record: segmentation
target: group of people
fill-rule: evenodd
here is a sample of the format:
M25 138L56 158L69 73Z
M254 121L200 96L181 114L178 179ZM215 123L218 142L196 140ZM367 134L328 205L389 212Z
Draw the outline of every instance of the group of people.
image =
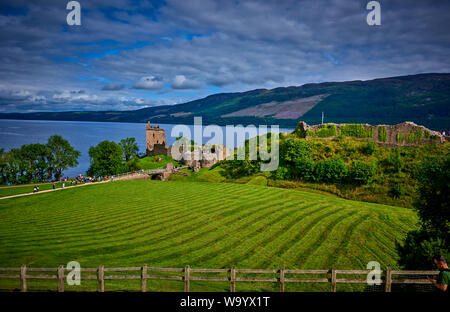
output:
M67 177L60 179L60 182L62 182L61 188L65 188L66 184L66 182L70 181L70 186L77 185L83 183L91 183L104 181L108 179L108 176L90 177L91 176L85 177L81 175L73 179L71 179ZM39 185L35 185L33 189L33 193L35 193L39 192ZM52 189L55 190L56 188L57 183L55 180L52 185Z
M72 180L72 183L76 183L74 184L81 183L85 183L100 182L108 179L108 176L101 177L103 176L95 177L89 177L91 176L85 177L80 175L74 180Z

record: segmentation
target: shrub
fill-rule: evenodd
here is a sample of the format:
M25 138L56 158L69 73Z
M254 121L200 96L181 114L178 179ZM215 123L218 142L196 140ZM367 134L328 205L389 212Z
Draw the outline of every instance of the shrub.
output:
M325 124L327 125L323 125L323 127L318 130L317 129L316 136L319 137L323 138L328 137L332 137L336 136L337 132L337 129L335 125L333 124Z
M404 142L404 134L401 132L397 132L396 135L396 142L400 144Z
M272 172L272 178L276 180L286 180L291 178L291 174L289 170L285 167L279 166L276 170Z
M286 141L281 143L280 150L280 158L284 160L285 162L293 165L294 164L296 159L303 157L309 156L310 151L310 147L307 144L305 140L294 139L290 139Z
M351 181L356 184L362 185L363 184L367 184L374 175L375 175L376 171L376 165L374 162L370 163L362 162L363 161L354 160L350 172L349 170L349 175L350 181Z
M398 181L394 181L391 185L389 192L389 194L392 198L397 199L399 199L404 193L404 188L403 183Z
M297 159L295 163L295 171L296 176L305 180L310 181L314 181L314 174L315 162L309 157L303 157L298 159Z
M368 141L366 145L363 148L363 152L367 155L373 155L375 153L376 149L376 144L374 142L370 141Z
M341 131L340 133L345 136L347 136L359 138L365 138L373 136L373 130L370 126L367 130L366 127L362 124L345 124L341 126Z
M230 161L223 162L220 166L224 169L223 174L226 178L230 179L234 179L252 175L260 172L260 161L244 160L228 160Z
M400 153L398 149L396 149L390 153L389 154L387 158L383 160L383 164L387 167L388 171L392 172L397 173L401 172L403 166L401 157Z
M378 140L382 142L386 142L387 140L387 132L385 127L383 126L379 126L378 129Z
M324 160L320 161L315 164L314 173L314 179L317 181L334 183L342 181L348 174L348 170L347 166L343 160L339 158L334 158L336 159Z
M416 129L415 131L411 131L410 133L406 135L406 142L412 144L410 143L415 143L421 140L423 136L423 132L422 129Z

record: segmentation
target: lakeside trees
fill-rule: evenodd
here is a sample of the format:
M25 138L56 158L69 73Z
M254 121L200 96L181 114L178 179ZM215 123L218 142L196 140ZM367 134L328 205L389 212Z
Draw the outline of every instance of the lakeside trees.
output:
M133 137L129 138L123 139L118 144L122 147L125 160L127 162L135 155L139 152L139 149L135 138Z
M48 156L50 161L51 167L49 168L54 175L57 181L61 177L64 170L68 168L75 167L79 164L78 163L77 158L82 154L73 148L68 141L64 139L58 135L54 135L49 138L47 143L47 147L49 154Z
M136 140L135 137L123 139L118 143L106 140L101 142L96 146L92 146L89 150L90 162L90 167L87 172L88 175L97 176L108 176L140 169L139 164L137 162L137 154L139 150Z
M12 149L8 152L0 149L0 184L18 184L48 181L54 179L58 180L62 175L63 171L67 169L78 165L78 159L81 153L73 148L68 141L58 135L50 136L46 144L37 143L24 145L19 148Z
M123 157L124 152L122 147L118 144L112 141L105 140L101 142L96 146L90 147L89 151L90 161L91 165L87 172L88 175L96 176L97 175L102 176L106 176L118 174L126 171L124 162Z

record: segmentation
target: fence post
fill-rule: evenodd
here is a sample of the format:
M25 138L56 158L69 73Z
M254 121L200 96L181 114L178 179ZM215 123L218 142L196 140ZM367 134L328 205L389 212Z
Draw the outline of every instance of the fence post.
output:
M231 274L230 279L230 292L235 292L236 276L236 272L234 264L231 269L230 276Z
M392 268L388 267L386 269L385 292L391 292L392 276L391 269Z
M335 267L332 267L331 274L331 292L336 292L336 271Z
M142 268L141 275L142 292L146 292L147 288L147 266L145 263Z
M185 287L184 291L187 292L191 291L190 290L190 281L189 283L190 277L190 269L189 265L186 265L184 272L185 273L184 278L185 283Z
M98 292L104 292L104 266L102 265L100 265L98 269Z
M26 292L27 291L26 274L26 265L22 265L20 273L21 285L21 290L22 292Z
M57 272L58 284L58 292L64 292L64 268L61 264L58 268Z
M285 268L283 265L280 270L280 292L284 292L285 290Z

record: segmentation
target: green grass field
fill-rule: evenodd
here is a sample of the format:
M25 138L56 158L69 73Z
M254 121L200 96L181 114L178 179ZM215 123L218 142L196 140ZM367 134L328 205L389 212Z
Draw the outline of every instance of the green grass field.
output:
M148 266L163 267L183 267L188 264L193 268L228 268L234 265L239 268L278 268L283 265L290 269L327 269L334 265L341 269L365 269L367 263L373 260L396 269L395 241L403 238L408 231L414 228L417 221L416 213L409 209L347 200L300 191L245 184L225 183L139 181L122 181L71 189L0 201L0 267L18 267L23 264L32 267L55 267L73 260L80 262L82 267L96 267L102 263L107 267L142 266L145 262ZM196 281L191 283L191 291L229 291L229 283ZM183 291L183 281L149 281L148 289L154 291ZM139 290L140 280L112 281L105 282L105 290ZM274 283L249 283L237 282L237 290L256 290L277 291L279 286ZM30 290L56 289L56 280L32 280L27 283ZM288 284L287 290L329 290L328 284ZM11 290L20 288L19 280L0 279L0 290ZM83 281L81 286L69 286L67 290L96 290L96 281ZM341 285L338 290L358 289L351 285Z

